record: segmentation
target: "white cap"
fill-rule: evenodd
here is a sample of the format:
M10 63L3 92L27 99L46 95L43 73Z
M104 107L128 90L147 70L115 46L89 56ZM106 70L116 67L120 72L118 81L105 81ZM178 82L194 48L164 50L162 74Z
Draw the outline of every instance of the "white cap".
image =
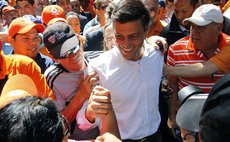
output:
M204 26L210 24L211 22L218 23L223 23L223 15L219 7L216 6L212 4L206 4L202 5L196 9L192 15L192 17L188 18L186 18L183 22L183 23L188 22L194 23L195 24L199 26Z

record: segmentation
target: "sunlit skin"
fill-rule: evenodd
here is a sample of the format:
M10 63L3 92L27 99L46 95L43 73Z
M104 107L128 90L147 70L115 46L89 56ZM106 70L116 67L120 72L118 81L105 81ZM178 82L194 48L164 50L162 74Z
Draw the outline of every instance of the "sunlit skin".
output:
M222 24L220 24L212 23L205 26L199 26L192 23L191 24L190 32L191 39L196 48L197 49L202 51L206 53L215 52L215 51L219 44L218 41L219 35L222 29ZM212 36L207 36L210 35Z
M79 18L75 15L68 15L70 16L66 17L67 23L71 26L75 33L80 34L80 22Z
M116 45L114 32L113 29L112 24L111 24L105 28L104 29L104 39L105 45L108 50L111 49L112 49L113 45Z
M190 2L190 0L177 0L175 3L174 11L175 11L174 13L180 25L188 26L186 25L185 25L182 23L185 18L187 18L191 17L196 8L197 7L193 7ZM198 7L198 4L197 5Z
M106 22L105 16L106 10L106 8L102 9L104 8L101 8L101 7L106 6L109 4L107 3L101 3L100 7L98 7L100 8L96 9L96 14L99 18L99 20L100 26L104 26Z
M150 21L150 25L154 24L155 23L156 23L158 17L159 11L159 5L157 1L158 0L142 0L143 4L147 7L150 12L150 16L151 20Z
M18 1L17 4L19 8L18 8L20 11L22 15L33 15L34 16L35 15L35 11L34 6L32 6L29 2L25 0L26 1Z
M72 7L69 0L58 0L57 6L58 5L64 9L65 13L66 14L72 10Z
M69 71L82 71L84 70L86 65L85 65L84 61L84 57L83 50L81 47L75 54L71 54L69 57L62 59L55 59L53 60L59 63L66 69Z
M129 22L123 24L118 22L114 22L113 24L116 41L118 48L123 56L125 58L128 60L136 61L141 59L144 51L143 43L145 38L146 38L146 32L145 32L140 20L138 20Z
M11 39L10 42L11 45L14 49L14 54L18 54L27 56L33 59L36 57L39 51L39 50L41 39L39 38L37 30L34 28L31 29L31 30L24 34L18 34L14 37L16 38L9 38Z

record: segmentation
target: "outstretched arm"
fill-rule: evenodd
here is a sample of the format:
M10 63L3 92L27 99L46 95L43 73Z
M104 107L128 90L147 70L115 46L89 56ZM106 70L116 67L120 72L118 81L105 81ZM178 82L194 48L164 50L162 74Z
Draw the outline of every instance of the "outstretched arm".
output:
M171 75L179 77L197 77L206 76L210 75L219 71L221 71L218 66L217 66L209 60L207 61L202 63L198 63L182 66L169 66L165 65L164 68L164 74L167 75Z
M101 117L102 121L102 127L100 131L101 133L101 135L107 132L108 132L114 135L119 138L120 138L120 134L119 131L115 114L113 110L113 108L111 100L110 91L106 89L101 86L96 86L93 90L90 97L88 106L85 113L86 117L90 122L94 122L96 117Z

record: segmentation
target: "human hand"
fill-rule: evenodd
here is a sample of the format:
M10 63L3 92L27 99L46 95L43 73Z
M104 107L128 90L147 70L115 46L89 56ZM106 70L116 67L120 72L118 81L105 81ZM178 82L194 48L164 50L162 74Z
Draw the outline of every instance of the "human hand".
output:
M160 50L162 53L163 56L166 51L167 53L168 47L168 45L166 39L160 36L152 36L148 38L147 41L149 44L154 45L155 49Z
M170 117L169 116L167 123L170 130L170 134L171 133L173 137L178 138L178 134L177 130L179 130L179 126L176 124L176 120L174 118Z
M95 141L96 142L121 142L121 140L114 136L114 135L107 132L108 133L104 133L103 135L97 137Z
M111 100L110 91L101 86L96 86L93 90L90 97L89 101L89 105L96 117L97 116L101 116L105 115L109 113L109 110L110 112L112 108L112 104Z
M96 72L91 72L93 73L90 73L84 77L83 75L79 81L79 91L83 92L85 92L81 94L84 94L83 98L84 96L87 100L88 99L91 93L94 86L99 80L99 78Z

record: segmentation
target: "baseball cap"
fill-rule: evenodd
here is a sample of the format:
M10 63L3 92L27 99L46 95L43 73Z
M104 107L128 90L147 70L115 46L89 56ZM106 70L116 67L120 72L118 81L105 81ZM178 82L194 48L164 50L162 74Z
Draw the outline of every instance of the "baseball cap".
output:
M203 107L203 108L200 119L200 130L201 138L203 142L225 142L229 141L230 131L230 84L230 73L229 73L216 82L211 91Z
M179 101L181 104L176 116L176 121L179 126L184 129L188 131L194 132L198 132L200 131L199 126L199 122L202 109L206 99L207 99L208 94L207 93L203 93L198 87L194 86L187 86L183 88L178 92Z
M188 22L194 23L195 24L199 26L204 26L210 24L211 22L218 23L223 23L223 15L219 7L212 4L205 4L203 5L202 5L196 9L190 18L186 18L183 22L183 23Z
M54 58L59 59L69 51L75 48L75 53L80 47L80 42L79 40L72 29L67 23L61 22L55 22L47 27L43 33L43 37L44 43L46 47L50 53Z
M48 25L49 21L54 18L65 18L65 13L62 7L61 7L57 5L49 5L45 7L42 12L41 17L42 15L42 20L45 25Z
M37 89L33 80L28 76L24 74L16 74L7 80L6 84L5 84L1 93L0 100L0 108L4 106L14 100L22 97L29 96L36 96L37 94Z
M63 22L67 23L67 21L63 18L54 18L50 20L47 25L49 26L50 25L56 22Z
M22 34L26 33L32 29L32 28L36 28L39 33L43 32L45 28L44 27L42 24L36 24L30 20L22 17L20 17L15 19L14 19L9 26L9 29L8 30L9 36L13 37L14 35L18 33L18 34Z
M18 10L11 6L7 6L3 7L2 11L2 15L3 15L8 12L11 11L18 11Z

